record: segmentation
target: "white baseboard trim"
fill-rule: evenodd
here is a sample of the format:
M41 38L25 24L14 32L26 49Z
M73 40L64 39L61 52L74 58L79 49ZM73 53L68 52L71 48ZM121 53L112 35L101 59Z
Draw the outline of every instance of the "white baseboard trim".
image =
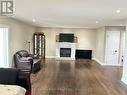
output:
M63 57L59 58L55 56L47 56L44 58L55 58L57 60L75 60L75 58L73 58Z
M103 64L103 66L122 66L119 64Z
M107 64L102 62L96 58L91 58L101 65L106 66L121 66L121 64Z
M101 65L106 66L122 66L119 64L107 64L102 62L96 58L92 58L92 60L94 60ZM74 60L76 59L70 58L58 58L55 56L46 56L46 58L55 58L57 60Z
M56 56L45 56L45 58L56 58Z
M75 60L75 58L71 58L65 57L59 57L61 58L56 58L56 60Z
M127 84L127 78L123 78L123 76L121 80L126 86Z
M105 64L96 58L92 58L92 60L94 60L101 65L103 65Z

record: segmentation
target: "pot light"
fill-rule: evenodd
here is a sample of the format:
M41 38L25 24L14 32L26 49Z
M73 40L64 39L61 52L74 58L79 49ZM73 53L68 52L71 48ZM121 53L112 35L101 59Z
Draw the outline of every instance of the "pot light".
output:
M34 22L36 22L36 20L34 19L31 20Z
M98 22L100 21L96 21L96 24L100 23Z
M116 10L116 13L120 13L122 11L120 10Z
M123 26L123 24L120 24L120 26Z

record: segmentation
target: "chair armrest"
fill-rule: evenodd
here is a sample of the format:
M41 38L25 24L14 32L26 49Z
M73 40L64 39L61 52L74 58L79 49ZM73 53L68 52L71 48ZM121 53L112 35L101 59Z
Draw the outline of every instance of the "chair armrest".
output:
M22 70L19 72L18 81L19 85L25 88L26 90L31 91L31 85L30 76L30 72L26 70Z

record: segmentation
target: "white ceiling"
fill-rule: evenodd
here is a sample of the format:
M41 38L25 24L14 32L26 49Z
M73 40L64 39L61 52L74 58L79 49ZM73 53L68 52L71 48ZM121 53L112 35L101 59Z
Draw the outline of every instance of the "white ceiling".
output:
M109 26L110 25L114 26L115 25L119 26L121 24L125 25L125 20L127 17L127 0L15 0L15 13L14 18L39 26L44 27L64 27L69 28L67 27L74 28L95 28L107 25ZM114 11L118 10L118 9L122 11L118 14ZM36 18L36 22L32 22L33 17L35 20ZM96 23L96 21L99 21L99 23Z

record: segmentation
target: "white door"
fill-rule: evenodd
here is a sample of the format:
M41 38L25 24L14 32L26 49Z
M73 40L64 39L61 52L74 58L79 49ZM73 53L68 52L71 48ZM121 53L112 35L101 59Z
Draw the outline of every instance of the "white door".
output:
M106 34L106 41L105 56L105 62L108 66L108 64L111 65L118 65L119 63L119 54L120 50L119 52L120 48L120 31L107 31Z

